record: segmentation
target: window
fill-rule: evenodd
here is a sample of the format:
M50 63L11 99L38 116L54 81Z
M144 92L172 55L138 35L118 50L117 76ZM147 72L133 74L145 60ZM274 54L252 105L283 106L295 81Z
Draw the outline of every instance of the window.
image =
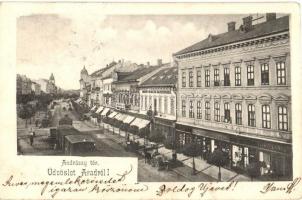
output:
M242 125L242 105L240 103L236 103L238 104L235 104L235 121L237 122L234 122L238 125Z
M202 117L201 105L201 101L197 101L197 119L201 119Z
M261 85L269 85L269 67L268 63L262 63L261 66Z
M197 87L201 87L201 71L199 68L197 71Z
M148 109L152 110L152 98L153 97L149 96L149 108Z
M254 84L254 66L252 65L248 65L247 68L247 85L249 86L253 86Z
M141 108L143 111L144 107L143 105L144 101L144 96L141 96Z
M286 85L286 74L285 67L285 63L283 60L282 62L278 62L276 63L277 69L277 85Z
M214 107L214 120L218 122L220 121L220 106L219 102L215 102Z
M237 66L235 68L235 86L241 86L241 67Z
M219 86L219 69L214 69L214 86Z
M182 117L186 117L186 101L184 100L182 100Z
M189 74L189 87L193 87L193 71L190 71Z
M210 103L209 102L205 102L205 118L206 120L210 120L211 116L210 111Z
M194 118L194 104L193 100L190 100L189 114L189 118Z
M167 114L168 114L168 101L167 97L164 97L164 113Z
M182 71L182 87L186 87L186 72L184 71Z
M224 70L224 86L230 86L230 69L227 67L225 67Z
M224 103L224 121L227 123L231 122L230 111L230 107L229 103Z
M262 108L262 127L265 128L271 128L271 124L270 111L270 106L268 105L263 105Z
M205 87L210 87L210 70L208 69L206 70L205 71Z
M158 108L158 112L161 113L162 113L162 97L159 97L158 105L159 103Z
M175 114L174 108L175 110L174 103L174 98L171 98L170 101L170 110L171 108L170 112L172 116L173 115Z
M287 107L283 106L279 106L278 109L278 129L280 130L287 131L288 129L288 118Z
M255 117L255 106L253 104L249 104L248 107L248 126L256 127L254 126L256 126Z
M145 110L148 110L147 100L147 96L146 95L144 101L145 99Z

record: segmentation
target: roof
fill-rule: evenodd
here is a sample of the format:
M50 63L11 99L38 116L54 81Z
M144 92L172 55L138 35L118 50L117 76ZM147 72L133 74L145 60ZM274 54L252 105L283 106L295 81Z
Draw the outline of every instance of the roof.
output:
M153 86L153 85L157 86L162 85L160 86L174 85L178 82L177 81L178 70L176 66L172 67L170 67L164 68L159 71L151 77L142 83L141 86Z
M146 67L148 66L142 66L136 70L130 73L129 74L129 75L121 77L120 78L119 80L114 83L117 83L122 82L137 81L137 79L138 79L157 69L161 67L162 66L157 65L156 66L152 66Z
M115 61L113 61L105 67L100 69L96 71L91 74L92 77L96 77L101 76L103 72L117 64Z
M79 133L81 132L76 129L70 126L64 125L62 126L58 126L58 129L57 130L60 135L68 135L77 134L81 134Z
M93 136L87 135L67 135L69 136L65 136L67 140L71 142L72 143L87 142L95 142L93 138L91 137Z
M280 32L289 30L289 16L283 16L285 17L281 17L274 20L268 21L254 25L253 24L253 28L249 31L245 32L238 29L233 31L227 32L220 34L216 35L212 35L212 41L208 38L203 40L184 49L174 54L174 55L178 55L195 51L223 45L250 39L268 35Z

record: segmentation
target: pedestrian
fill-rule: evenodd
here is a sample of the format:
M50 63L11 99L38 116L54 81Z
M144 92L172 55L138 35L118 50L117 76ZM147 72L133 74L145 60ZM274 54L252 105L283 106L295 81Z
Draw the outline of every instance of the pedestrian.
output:
M30 145L32 146L34 141L35 133L33 130L30 134L29 138L30 140Z
M35 122L35 126L38 127L39 122L38 118Z

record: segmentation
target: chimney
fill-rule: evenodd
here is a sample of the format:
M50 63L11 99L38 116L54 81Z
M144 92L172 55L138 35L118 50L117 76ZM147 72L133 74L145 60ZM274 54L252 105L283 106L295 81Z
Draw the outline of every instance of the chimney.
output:
M235 29L236 22L232 21L232 22L227 23L228 27L228 32L234 31Z
M276 13L266 13L266 21L269 21L276 20Z
M150 66L150 62L148 60L147 65L148 68Z
M161 66L162 64L162 59L158 59L157 62L158 66Z
M252 29L252 21L253 17L251 16L246 16L248 17L244 17L243 20L243 27L245 31L248 31Z

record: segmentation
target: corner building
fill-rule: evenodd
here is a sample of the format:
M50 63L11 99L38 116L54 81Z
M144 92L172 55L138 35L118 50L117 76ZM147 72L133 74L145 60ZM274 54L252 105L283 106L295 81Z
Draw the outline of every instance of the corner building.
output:
M225 167L241 173L246 173L249 162L258 161L263 164L260 169L261 176L275 177L286 180L292 179L292 157L291 106L291 86L289 16L276 18L276 14L270 13L266 15L266 21L253 25L253 20L251 16L243 18L243 24L237 29L234 21L227 24L227 32L217 35L210 35L205 39L174 54L173 58L178 64L177 120L176 127L176 138L179 148L187 143L195 142L200 144L203 159L219 145L228 156L229 164Z

